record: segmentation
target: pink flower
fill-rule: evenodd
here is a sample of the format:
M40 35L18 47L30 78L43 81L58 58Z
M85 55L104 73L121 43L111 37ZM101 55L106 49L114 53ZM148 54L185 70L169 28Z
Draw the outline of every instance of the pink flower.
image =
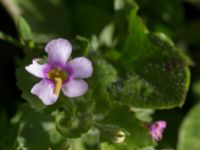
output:
M162 139L162 136L163 132L167 125L166 121L157 121L153 123L150 125L150 134L154 140L158 141Z
M31 93L39 97L45 105L50 105L54 103L55 103L58 98L60 91L62 90L65 96L70 97L76 97L84 95L87 92L88 88L88 84L81 78L87 78L91 76L93 71L93 67L92 66L91 61L84 57L78 57L71 60L67 61L69 58L72 51L72 47L69 41L61 38L52 40L46 45L45 50L48 55L48 62L45 64L39 64L37 59L33 59L33 61L31 65L25 67L26 70L33 75L42 79L39 83L35 84L31 90Z

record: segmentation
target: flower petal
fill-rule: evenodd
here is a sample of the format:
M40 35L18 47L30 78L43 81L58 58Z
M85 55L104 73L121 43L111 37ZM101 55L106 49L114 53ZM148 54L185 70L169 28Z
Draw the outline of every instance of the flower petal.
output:
M164 129L165 129L167 125L166 121L165 121L159 120L161 121L157 121L151 124L150 129L150 133L153 139L157 141L158 141L162 139L162 135L164 131Z
M48 64L42 64L44 65L38 64L36 59L34 59L30 65L25 67L26 70L30 73L37 77L41 78L45 78L46 74L45 76L45 71L48 67Z
M68 62L69 66L71 67L73 71L72 74L73 78L87 78L91 76L93 71L93 69L91 61L84 57L78 57Z
M69 97L76 97L84 95L87 91L88 89L88 85L85 81L80 79L75 79L77 80L70 80L70 81L63 84L62 89L65 95Z
M55 103L58 97L58 96L55 95L53 91L54 89L54 84L52 82L45 79L44 79L39 82L40 83L35 84L31 90L31 93L39 97L45 105L51 105L51 104Z
M48 54L48 62L51 64L56 64L54 63L58 64L56 63L63 65L65 64L71 53L72 49L72 47L69 41L61 38L53 40L52 40L46 45L45 50Z
M157 121L157 126L161 129L166 128L167 124L166 121L160 120L161 121Z

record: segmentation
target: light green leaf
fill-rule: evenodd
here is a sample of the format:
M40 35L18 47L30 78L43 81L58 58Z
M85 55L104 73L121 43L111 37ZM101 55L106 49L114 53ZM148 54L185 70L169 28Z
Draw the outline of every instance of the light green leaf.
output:
M33 40L32 39L32 32L30 27L26 20L22 17L20 17L18 21L18 26L17 27L20 38L22 38L22 40L27 41Z
M131 109L134 113L135 112L136 117L140 120L146 122L152 122L152 116L154 112L154 110L150 109L144 109L132 107Z
M199 141L200 137L200 130L199 132L200 124L200 106L199 104L195 106L194 106L186 116L185 119L184 119L179 131L180 131L179 134L178 145L177 149L180 150L186 150L190 149L192 150L196 150L200 149L200 145Z
M114 43L113 39L114 31L114 25L115 24L111 23L105 26L100 34L99 39L100 44L103 45L107 46L108 47L112 47Z

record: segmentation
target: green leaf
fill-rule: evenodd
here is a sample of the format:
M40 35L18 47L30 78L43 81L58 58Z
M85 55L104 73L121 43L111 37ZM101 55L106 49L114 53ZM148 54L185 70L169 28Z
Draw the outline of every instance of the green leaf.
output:
M59 132L64 136L67 138L77 138L81 136L81 134L86 133L90 128L93 123L92 116L91 114L83 114L79 116L73 116L69 113L64 112L60 112L57 116L56 121L56 127Z
M16 23L20 16L23 16L31 26L33 33L34 41L39 42L45 42L53 38L58 37L69 37L77 35L84 35L89 37L93 34L97 34L101 31L102 27L106 25L110 20L112 16L112 1L109 2L105 0L100 1L96 0L92 3L90 0L80 1L74 1L52 0L48 1L32 0L26 1L28 0L13 0L8 2L4 1L0 1L7 10L11 15Z
M200 1L198 0L188 0L185 2L187 2L193 5L193 6L198 8L199 10L200 8Z
M93 67L94 69L92 77L88 79L89 88L92 89L92 98L95 102L96 103L95 108L95 112L100 113L107 112L111 106L112 104L112 100L107 89L108 85L109 85L117 79L117 72L115 68L108 62L103 58L101 54L92 53L90 57L93 63Z
M0 149L2 150L6 150L11 149L12 146L15 140L15 136L17 131L17 126L16 126L13 124L11 124L9 116L7 115L5 110L3 109L1 109L0 112L1 127L0 130Z
M117 72L115 68L108 62L106 61L100 53L94 52L88 57L92 60L93 64L94 71L90 81L91 83L94 87L98 86L102 86L105 87L112 83L112 82L116 81L117 77Z
M192 89L195 95L199 97L200 95L200 80L197 80L197 82L196 80L192 86Z
M22 98L23 98L28 101L31 107L37 109L35 110L40 111L45 110L43 109L47 107L42 103L40 99L31 93L31 90L34 85L38 82L39 82L40 79L38 79L30 74L25 70L25 67L21 67L17 69L16 68L17 85L22 91L22 96L21 94Z
M154 108L159 109L172 108L178 106L182 106L185 100L189 85L190 81L190 72L188 67L188 63L185 56L182 52L172 45L170 41L148 32L141 20L136 14L136 9L133 9L129 16L129 32L124 48L122 52L122 56L120 60L123 65L123 69L129 72L129 74L112 86L110 91L114 93L114 98L120 102L138 107L145 108Z
M148 146L149 147L145 147L141 149L138 150L155 150L154 147Z
M114 31L114 24L113 23L109 23L109 24L105 26L100 34L99 39L99 43L102 45L104 45L108 47L112 47L114 43L113 39Z
M81 135L89 130L93 124L93 114L92 116L93 110L93 105L94 107L93 101L92 101L86 97L88 96L81 96L83 97L76 98L75 97L73 101L69 100L65 102L65 106L64 111L60 112L57 113L56 118L56 126L59 132L64 136L68 138L77 138L81 136Z
M169 36L171 37L175 37L176 39L177 33L178 35L180 31L177 31L187 22L184 22L184 9L181 1L177 0L170 0L166 1L154 0L154 2L143 0L136 0L138 4L140 7L140 14L144 20L145 22L151 30L158 32L163 32Z
M18 21L21 16L23 16L31 26L34 38L34 41L43 42L45 42L51 38L55 36L59 36L64 37L67 35L69 35L71 31L70 32L71 27L70 18L69 14L70 14L69 8L65 6L62 0L58 0L56 1L54 0L50 1L30 0L29 1L23 0L13 0L8 3L4 2L1 2L8 11L16 22ZM27 34L22 34L26 36L23 38L27 38Z
M18 23L17 27L20 38L22 38L23 41L28 41L32 40L32 32L30 27L26 20L22 17L20 17L18 21Z
M74 50L72 54L74 56L72 57L87 56L90 49L89 50L90 46L90 42L89 39L88 39L85 37L80 36L76 36L76 38L73 42L72 40L73 50Z
M200 25L200 19L195 19L197 20L194 20L190 22L189 21L186 25L185 23L184 26L179 30L180 34L179 36L183 38L181 39L185 41L185 43L186 43L194 45L198 45L200 37L200 31L198 29Z
M107 52L105 54L105 58L108 60L113 61L117 61L120 57L120 53L118 51L114 50L107 50Z
M135 4L135 0L122 0L124 1L120 0L114 0L114 8L116 11L120 10L134 7L138 7L136 3Z
M199 121L200 115L200 106L199 104L195 106L194 106L186 116L185 119L184 119L179 131L180 131L179 134L178 145L177 149L180 150L186 150L190 149L192 150L196 150L200 149L200 145L199 141L200 137L200 131L198 130L200 127L200 119Z
M22 150L26 149L33 150L42 150L51 148L54 149L59 149L60 146L61 148L65 142L66 144L66 141L59 133L56 129L54 121L54 118L51 116L46 116L36 112L32 109L29 107L25 105L26 106L23 106L20 113L21 115L19 122L19 127L17 135L15 144L13 148Z
M117 107L113 110L109 112L109 113L105 118L103 122L106 125L112 127L119 128L123 131L124 131L126 135L125 138L124 142L116 144L112 144L104 143L100 146L102 146L102 150L111 150L109 149L118 150L136 150L149 146L154 146L155 144L151 137L150 137L148 129L144 127L140 121L136 118L134 114L128 107L124 106L122 107ZM110 135L106 135L104 136L108 136ZM99 134L102 136L104 135Z
M14 45L20 48L22 48L22 46L18 40L11 36L6 34L1 31L0 32L0 40L2 40L9 43Z
M144 109L132 107L131 109L134 113L135 112L136 117L140 120L146 122L152 122L153 118L152 120L152 116L154 112L154 110L150 109Z

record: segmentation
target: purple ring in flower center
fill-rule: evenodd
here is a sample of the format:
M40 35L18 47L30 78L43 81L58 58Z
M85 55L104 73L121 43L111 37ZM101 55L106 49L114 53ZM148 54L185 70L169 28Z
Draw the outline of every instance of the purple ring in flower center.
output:
M46 77L46 79L54 84L54 94L59 95L62 85L63 84L67 82L74 77L72 77L73 69L67 64L63 65L65 66L58 64L54 63L54 64L49 65L44 69L44 73Z

